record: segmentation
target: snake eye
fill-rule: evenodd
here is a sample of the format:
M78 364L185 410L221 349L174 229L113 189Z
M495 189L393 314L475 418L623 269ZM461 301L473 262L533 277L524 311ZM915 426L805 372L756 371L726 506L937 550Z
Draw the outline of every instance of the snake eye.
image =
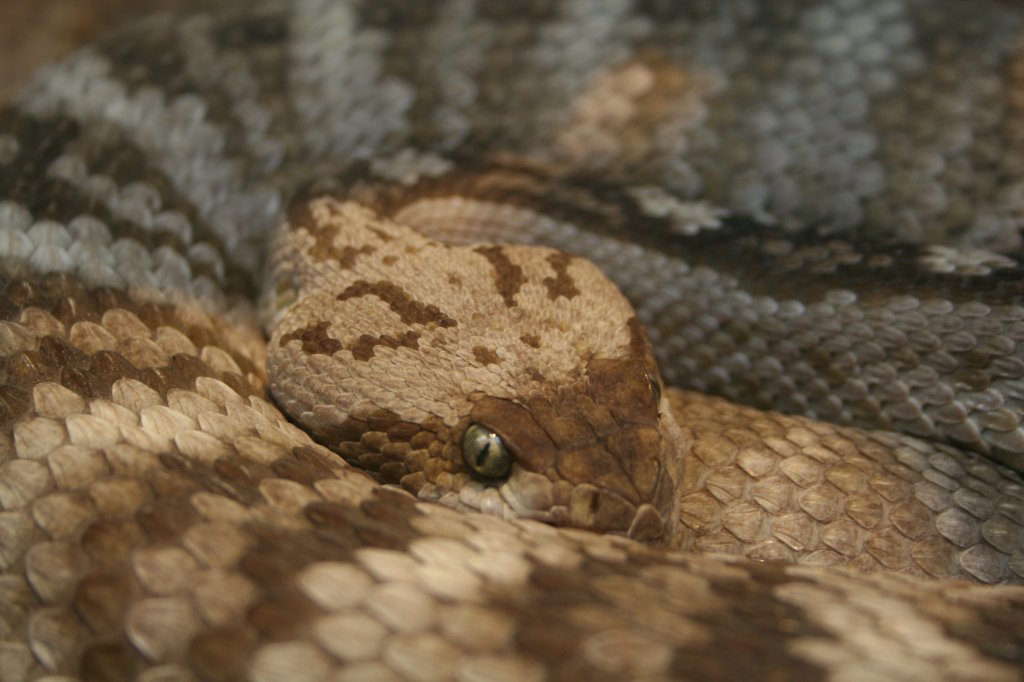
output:
M466 429L462 442L462 449L464 460L472 472L482 477L490 479L498 479L507 475L511 468L513 458L504 444L500 436L481 424L473 423Z

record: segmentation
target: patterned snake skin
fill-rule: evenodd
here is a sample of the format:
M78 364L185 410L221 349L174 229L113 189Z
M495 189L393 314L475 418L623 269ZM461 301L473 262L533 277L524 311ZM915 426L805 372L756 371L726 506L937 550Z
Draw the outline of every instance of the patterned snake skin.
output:
M645 679L1024 680L1024 151L1024 24L1009 4L915 0L663 2L659 0L438 0L269 0L192 15L155 17L43 72L0 117L0 680L472 680Z

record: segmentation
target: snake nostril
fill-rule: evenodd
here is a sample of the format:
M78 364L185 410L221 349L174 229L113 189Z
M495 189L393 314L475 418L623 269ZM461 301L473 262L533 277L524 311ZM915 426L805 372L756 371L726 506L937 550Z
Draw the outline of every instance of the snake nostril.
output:
M650 386L653 399L655 405L659 405L661 400L662 392L660 381L654 373L648 371L647 376Z

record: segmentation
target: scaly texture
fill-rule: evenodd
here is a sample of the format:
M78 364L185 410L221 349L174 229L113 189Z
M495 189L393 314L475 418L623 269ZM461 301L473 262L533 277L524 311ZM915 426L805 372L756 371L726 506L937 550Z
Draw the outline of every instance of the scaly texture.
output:
M948 581L1020 582L1024 573L1024 316L1020 233L1022 160L1017 14L1002 5L966 2L554 2L267 2L205 15L160 17L85 50L41 75L0 118L0 350L4 358L0 388L0 674L6 681L65 674L85 679L740 679L1019 679L1024 661L1024 591L1018 586ZM493 423L518 456L509 477L487 483L466 474L457 446L469 420ZM587 256L617 281L633 308L584 259L547 249L479 244L512 236ZM261 254L269 241L269 283L260 302L272 340L268 349L255 313ZM661 389L651 348L667 381L749 403ZM349 460L372 471L357 470L286 419L277 404ZM296 364L283 369L266 356L283 350Z

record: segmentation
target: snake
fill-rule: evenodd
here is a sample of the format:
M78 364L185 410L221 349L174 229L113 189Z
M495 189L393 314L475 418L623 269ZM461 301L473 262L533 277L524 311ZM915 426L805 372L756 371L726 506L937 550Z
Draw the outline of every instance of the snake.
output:
M1018 680L1024 677L1024 178L1021 17L1011 3L908 0L664 2L657 0L265 0L187 8L146 18L42 70L0 114L0 677L4 680L498 680L641 679Z

